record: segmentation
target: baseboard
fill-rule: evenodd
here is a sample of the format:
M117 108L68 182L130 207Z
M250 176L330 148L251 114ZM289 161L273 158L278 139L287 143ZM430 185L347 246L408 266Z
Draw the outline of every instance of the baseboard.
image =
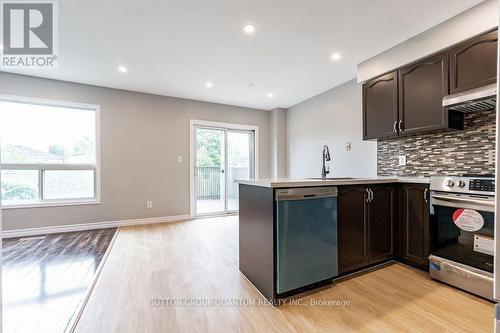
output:
M31 236L45 234L69 232L117 227L151 224L182 221L191 219L191 215L187 214L185 215L181 215L162 217L158 217L138 219L123 220L92 223L44 227L12 230L2 231L2 238L10 238Z

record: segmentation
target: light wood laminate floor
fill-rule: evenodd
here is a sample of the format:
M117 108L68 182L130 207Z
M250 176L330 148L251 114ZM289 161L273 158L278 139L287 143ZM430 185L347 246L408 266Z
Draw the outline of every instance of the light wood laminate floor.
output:
M443 284L430 280L425 273L401 264L392 265L336 283L330 287L302 298L302 304L286 304L278 308L258 303L263 298L238 270L238 216L143 226L121 228L101 274L77 327L77 332L304 332L488 332L493 330L493 304ZM219 304L213 305L188 303L202 299ZM225 299L229 302L242 302L237 306L222 303ZM311 304L315 300L324 304Z

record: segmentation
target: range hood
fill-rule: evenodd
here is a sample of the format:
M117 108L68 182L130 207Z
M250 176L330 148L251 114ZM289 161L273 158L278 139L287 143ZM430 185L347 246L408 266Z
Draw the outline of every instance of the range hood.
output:
M481 87L450 95L448 95L443 98L442 105L449 110L452 110L462 112L474 112L488 110L492 110L496 108L497 88L497 83Z

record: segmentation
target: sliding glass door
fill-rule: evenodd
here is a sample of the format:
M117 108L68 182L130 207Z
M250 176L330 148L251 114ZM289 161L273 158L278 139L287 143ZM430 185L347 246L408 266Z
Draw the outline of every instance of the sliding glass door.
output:
M253 138L254 137L253 132L243 131L229 131L226 132L227 138L227 210L230 212L234 212L239 210L238 186L234 181L236 179L250 178L254 176L252 167L254 163L253 153L254 149Z
M195 186L196 214L208 214L217 213L225 211L225 153L225 131L220 129L196 128L196 143Z
M254 132L204 126L195 126L195 158L194 162L195 196L195 216L205 215L233 213L238 211L238 187L234 180L238 178L249 178L254 176Z

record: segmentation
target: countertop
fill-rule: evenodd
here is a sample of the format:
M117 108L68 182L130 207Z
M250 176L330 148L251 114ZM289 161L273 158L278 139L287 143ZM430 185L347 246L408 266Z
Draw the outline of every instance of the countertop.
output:
M308 187L315 186L355 185L366 184L401 183L409 183L430 184L430 177L384 177L362 178L337 178L333 177L325 180L318 178L296 178L268 179L236 179L235 182L241 184L263 187L274 188Z

